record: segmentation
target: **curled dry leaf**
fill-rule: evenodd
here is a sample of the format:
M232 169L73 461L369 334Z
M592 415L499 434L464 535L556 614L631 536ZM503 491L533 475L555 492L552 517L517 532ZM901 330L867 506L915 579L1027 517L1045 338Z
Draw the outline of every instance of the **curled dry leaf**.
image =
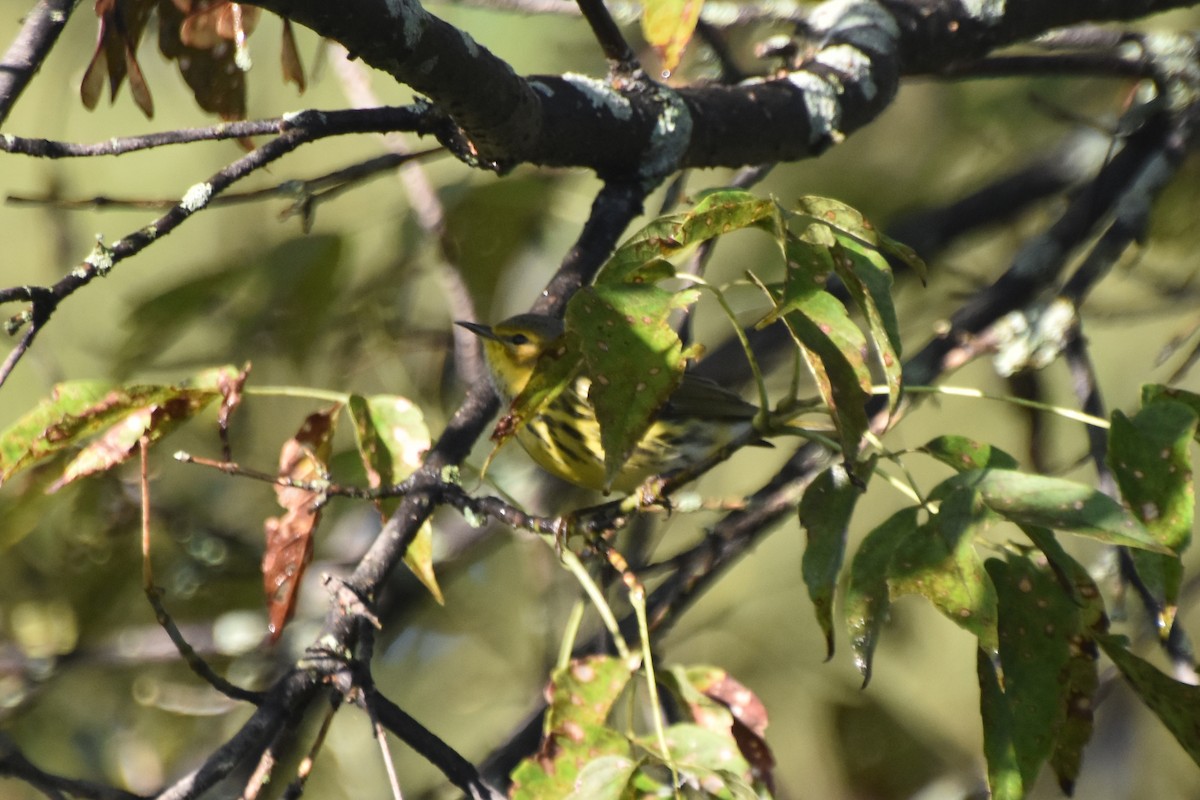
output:
M269 641L276 642L294 611L300 582L312 556L313 548L312 537L320 518L321 494L308 489L281 485L276 487L277 501L286 510L283 515L267 519L264 524L266 543L262 566L269 618ZM308 483L323 480L336 418L341 406L336 404L308 416L294 438L288 440L281 449L278 477Z

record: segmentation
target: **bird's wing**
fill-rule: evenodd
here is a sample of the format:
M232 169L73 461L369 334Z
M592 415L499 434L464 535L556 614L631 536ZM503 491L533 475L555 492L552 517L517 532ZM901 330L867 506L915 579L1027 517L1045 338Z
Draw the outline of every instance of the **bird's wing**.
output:
M709 419L746 420L752 419L758 411L757 407L710 379L686 373L681 383L671 395L661 413L661 417L696 417Z

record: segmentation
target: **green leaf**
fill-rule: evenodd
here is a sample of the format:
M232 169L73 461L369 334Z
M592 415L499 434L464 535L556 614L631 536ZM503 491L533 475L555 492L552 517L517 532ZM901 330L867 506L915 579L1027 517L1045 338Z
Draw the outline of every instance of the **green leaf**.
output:
M725 774L749 778L750 766L739 750L731 730L720 732L707 727L689 723L671 725L665 732L671 758L682 773L694 775L701 779L716 777ZM655 742L651 739L646 742L647 748L652 748Z
M1004 469L985 469L966 472L949 480L961 486L968 486L978 493L987 506L1001 516L1020 525L1031 525L1066 531L1111 544L1122 545L1170 554L1170 549L1156 541L1137 519L1113 499L1089 486L1064 479Z
M942 435L931 440L918 449L930 455L959 472L991 468L1016 469L1019 463L1012 456L991 445L961 436L953 435Z
M630 783L640 763L627 755L605 755L585 763L574 782L574 787L570 794L566 796L568 800L620 800L625 796Z
M662 62L662 68L665 73L674 72L685 50L692 37L703 5L702 0L648 0L643 5L642 30L646 42L655 48Z
M851 562L844 606L844 612L850 643L856 666L864 677L863 687L870 681L874 650L883 625L887 619L890 602L888 583L888 569L897 546L903 539L918 532L918 507L909 507L898 511L868 534L860 545Z
M974 547L974 537L987 524L987 515L974 491L960 489L952 492L942 500L938 513L928 522L896 545L888 571L888 580L892 598L908 594L919 594L930 600L945 616L977 637L981 647L991 651L996 649L996 599L995 590Z
M407 398L391 395L379 395L368 398L352 394L347 403L353 425L357 447L370 487L376 488L393 486L413 473L430 445L431 439L420 409ZM440 605L445 603L434 571L433 560L433 529L427 520L421 527L405 552L404 562ZM385 521L399 504L399 498L387 498L375 503Z
M926 274L926 265L912 249L888 237L879 231L855 209L834 199L817 196L805 196L798 199L794 214L851 236L870 247L907 264L924 282Z
M512 773L511 798L523 800L550 800L569 796L576 786L576 779L588 764L609 755L631 760L634 750L628 739L607 725L607 719L614 703L621 695L633 674L627 665L618 659L606 656L594 656L573 661L565 667L554 671L547 694L549 701L545 725L547 741L543 743L540 754L525 759ZM603 775L591 777L602 779Z
M1007 562L992 558L985 565L997 593L998 611L999 656L1004 678L1003 693L1011 713L1013 740L1024 786L1032 786L1042 766L1050 756L1067 713L1068 691L1069 641L1080 634L1077 608L1050 573L1037 568L1026 557L1009 554Z
M1167 636L1173 623L1182 577L1182 565L1178 556L1190 544L1195 502L1189 448L1197 427L1197 415L1187 404L1163 397L1143 407L1132 420L1119 411L1113 412L1109 438L1108 462L1118 483L1124 501L1154 539L1171 550L1173 555L1133 551L1133 556L1140 577L1163 606L1158 624L1161 635Z
M846 461L854 460L868 424L865 409L872 387L871 375L865 363L866 337L850 318L843 304L824 289L824 283L832 269L832 259L827 250L790 237L786 243L787 271L783 295L775 309L757 324L761 328L782 317L802 353L838 431Z
M747 192L734 190L719 190L703 195L691 212L660 217L636 233L618 248L600 271L595 282L597 286L615 283L650 282L662 276L657 272L646 274L645 266L657 260L677 255L687 248L722 234L751 227L758 227L774 232L781 231L780 211L774 201L761 199Z
M838 236L833 251L833 262L837 273L867 321L876 363L889 389L889 412L893 414L900 400L902 364L899 326L891 296L893 281L891 270L886 259L880 252L846 236Z
M1161 384L1144 384L1141 391L1141 405L1146 407L1160 400L1165 399L1181 403L1188 407L1200 418L1200 394L1175 387L1166 386ZM1200 441L1200 427L1194 435L1195 440Z
M53 488L58 488L71 480L117 464L127 457L142 435L149 435L151 441L157 441L181 421L191 417L220 395L219 386L222 377L229 378L238 374L237 368L227 366L204 371L176 385L132 384L122 386L96 381L76 381L55 386L50 396L0 435L0 484L36 462L71 449L87 437L106 431L106 439L81 455Z
M990 656L981 648L976 651L977 659L977 675L980 688L980 708L983 727L984 749L990 793L992 800L1023 800L1026 794L1016 750L1014 725L1010 708L1002 690L996 669Z
M106 404L101 402L112 387L110 383L98 381L75 381L56 385L50 396L0 434L0 485L23 469L45 458L56 454L71 446L80 439L102 429L125 410L114 398L113 409L105 408Z
M843 465L838 464L825 469L807 488L799 506L799 522L807 537L802 563L802 574L819 623L826 640L827 658L833 657L834 639L832 618L835 588L844 557L848 526L855 506L863 491L853 481ZM866 474L872 472L868 466Z
M646 432L653 419L682 379L685 361L681 340L668 323L669 312L676 307L676 295L653 286L636 284L610 285L583 288L571 299L565 320L567 328L578 336L590 383L589 400L596 409L605 457L606 484L608 488Z
M1103 635L1096 638L1107 656L1112 660L1130 685L1146 705L1172 734L1194 762L1200 767L1200 726L1197 722L1200 718L1200 688L1176 681L1163 674L1147 662L1129 651L1123 638L1110 635Z

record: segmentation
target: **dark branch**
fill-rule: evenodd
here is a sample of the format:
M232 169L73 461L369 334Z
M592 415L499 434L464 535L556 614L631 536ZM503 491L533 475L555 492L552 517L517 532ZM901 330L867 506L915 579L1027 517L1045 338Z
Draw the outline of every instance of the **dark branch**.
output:
M6 120L16 102L53 47L71 14L80 0L39 0L25 17L24 25L0 62L0 125Z

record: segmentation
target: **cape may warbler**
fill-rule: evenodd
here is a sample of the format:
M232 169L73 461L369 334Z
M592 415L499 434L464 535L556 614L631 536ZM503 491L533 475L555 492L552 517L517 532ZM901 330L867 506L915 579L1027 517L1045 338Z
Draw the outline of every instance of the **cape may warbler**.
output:
M591 380L581 373L542 412L518 428L515 436L526 451L542 468L567 481L593 490L631 492L651 475L677 470L698 461L749 430L758 408L712 381L686 373L614 479L607 485L600 427L589 395ZM563 321L547 316L523 313L492 326L463 322L456 323L480 336L496 390L502 399L510 403L526 386L542 353L557 345L564 332Z

